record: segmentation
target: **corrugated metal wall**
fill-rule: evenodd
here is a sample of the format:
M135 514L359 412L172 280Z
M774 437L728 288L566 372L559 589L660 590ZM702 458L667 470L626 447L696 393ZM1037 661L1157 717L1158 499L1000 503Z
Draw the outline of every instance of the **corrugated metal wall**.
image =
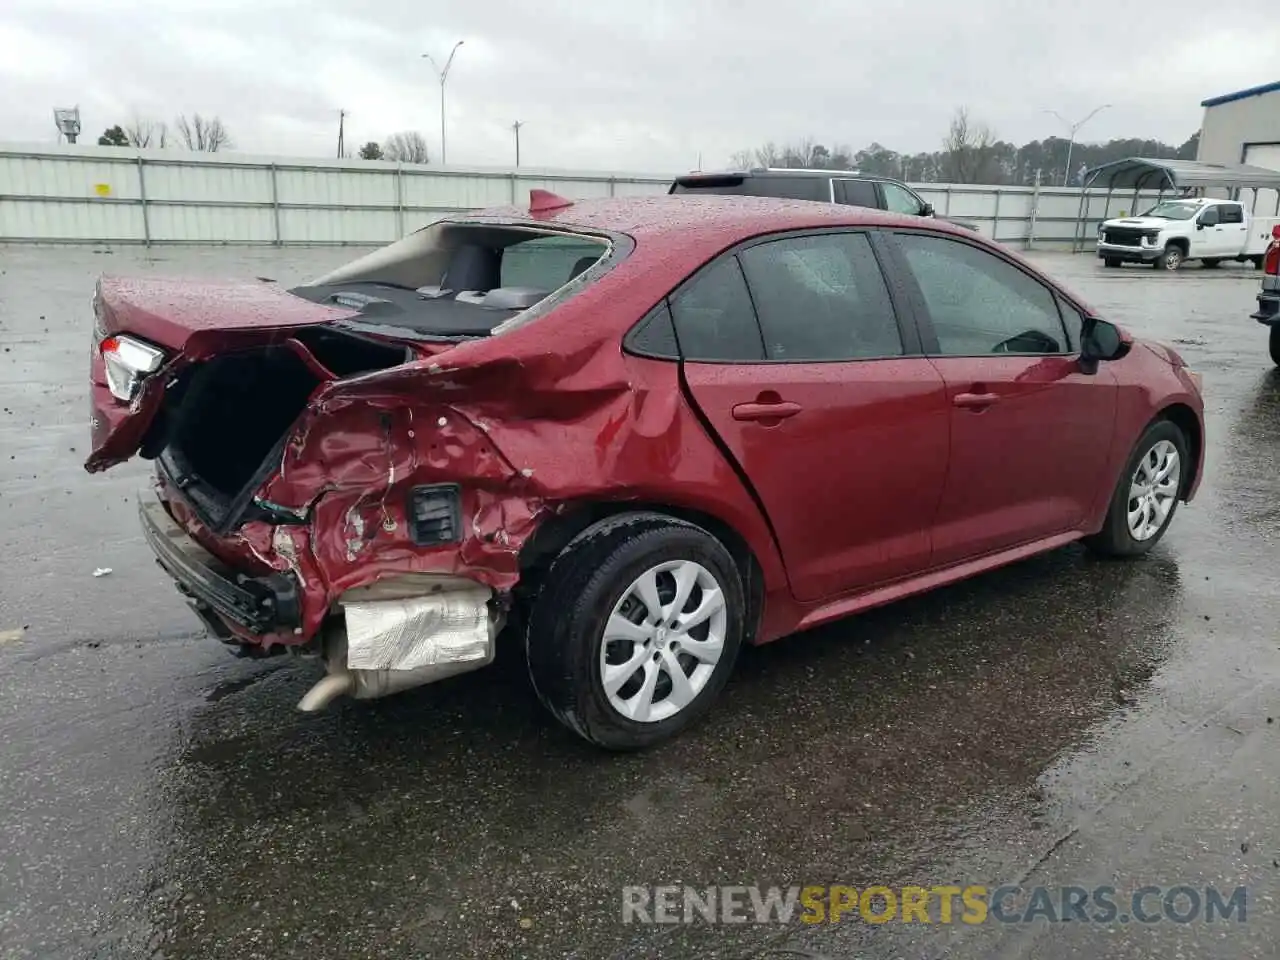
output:
M377 244L391 241L449 213L522 201L534 187L574 198L666 193L672 176L549 171L531 168L483 169L441 168L374 161L277 159L86 146L0 147L0 241L256 244ZM942 215L975 222L984 234L1008 243L1060 243L1072 240L1081 199L1077 189L921 184L914 186ZM1132 206L1131 198L1107 198L1100 193L1089 198L1085 238L1092 241L1098 220Z

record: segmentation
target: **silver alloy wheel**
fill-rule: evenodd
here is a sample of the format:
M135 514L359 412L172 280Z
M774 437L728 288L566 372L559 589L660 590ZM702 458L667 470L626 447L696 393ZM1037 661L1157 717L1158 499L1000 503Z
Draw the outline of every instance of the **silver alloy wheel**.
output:
M676 560L661 563L644 572L625 590L608 618L601 641L600 668L603 688L610 705L623 717L642 723L655 723L672 717L693 702L707 685L723 653L728 620L724 592L711 572L694 561Z
M1158 440L1141 458L1132 477L1127 506L1128 529L1134 540L1145 541L1156 535L1163 527L1175 505L1180 483L1180 457L1174 444L1167 440Z
M1183 258L1180 248L1176 246L1171 246L1165 252L1165 258L1164 265L1166 270L1177 270L1180 266Z

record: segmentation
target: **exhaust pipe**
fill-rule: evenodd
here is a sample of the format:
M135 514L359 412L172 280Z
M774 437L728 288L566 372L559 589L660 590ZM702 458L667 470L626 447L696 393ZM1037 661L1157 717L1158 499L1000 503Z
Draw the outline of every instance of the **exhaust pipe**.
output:
M316 712L324 709L340 697L349 696L358 700L376 699L481 668L492 662L495 652L495 637L501 626L503 618L490 616L485 603L478 607L479 622L488 636L479 643L471 638L464 657L422 664L405 669L352 669L349 665L349 644L347 616L333 616L322 629L320 648L326 667L326 675L314 684L300 700L296 708L304 712ZM351 604L348 609L355 607L373 608L380 603ZM443 648L435 652L441 658L449 656L451 651ZM436 602L424 598L415 602L422 604Z

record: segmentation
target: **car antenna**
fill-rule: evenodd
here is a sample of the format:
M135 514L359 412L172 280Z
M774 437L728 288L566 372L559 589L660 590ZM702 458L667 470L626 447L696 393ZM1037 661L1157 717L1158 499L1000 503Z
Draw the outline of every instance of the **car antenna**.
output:
M564 208L573 205L572 201L549 191L543 189L535 188L530 190L529 212L536 214Z

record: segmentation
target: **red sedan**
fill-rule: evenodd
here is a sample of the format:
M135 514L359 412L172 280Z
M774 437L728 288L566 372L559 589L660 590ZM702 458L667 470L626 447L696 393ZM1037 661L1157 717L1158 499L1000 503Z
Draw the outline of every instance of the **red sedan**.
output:
M140 504L141 524L156 556L213 634L247 654L307 651L324 657L328 670L299 706L316 710L338 696L375 697L489 664L500 634L520 640L538 696L558 719L589 740L610 748L637 748L670 736L710 708L744 643L758 644L1081 539L1098 552L1126 557L1150 550L1199 483L1205 444L1199 379L1171 348L1135 340L1013 253L961 228L859 208L745 197L662 197L571 202L535 190L528 208L503 208L441 221L297 289L270 284L102 278L95 297L92 472L138 455L155 460L155 491Z

